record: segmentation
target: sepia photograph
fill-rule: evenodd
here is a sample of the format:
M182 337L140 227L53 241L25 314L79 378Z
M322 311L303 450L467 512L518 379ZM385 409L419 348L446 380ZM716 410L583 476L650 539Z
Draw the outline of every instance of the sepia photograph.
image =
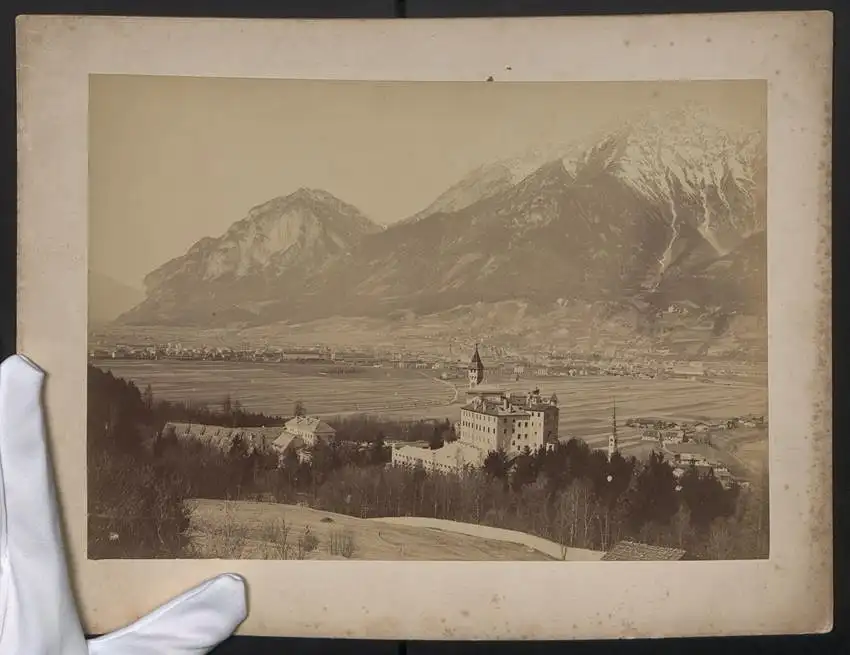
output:
M243 576L250 612L236 632L242 635L409 640L574 640L824 633L833 626L831 310L832 15L827 12L754 13L440 20L292 20L31 16L17 20L18 95L17 350L47 371L43 402L72 584L87 634L108 634L215 575Z
M767 559L770 553L767 297L767 83L763 80L556 82L294 80L137 75L89 76L88 166L87 558L92 559L449 560L594 562Z

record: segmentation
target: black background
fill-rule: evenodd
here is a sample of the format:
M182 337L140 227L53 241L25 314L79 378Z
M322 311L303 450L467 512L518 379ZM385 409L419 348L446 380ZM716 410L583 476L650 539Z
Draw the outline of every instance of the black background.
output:
M484 0L311 0L264 2L256 0L172 1L114 0L107 2L56 1L11 2L2 6L2 63L0 85L0 141L4 174L0 180L0 360L13 353L15 343L17 162L16 151L15 42L14 17L21 14L51 14L265 18L309 17L314 18L405 18L432 17L674 13L826 9L833 11L835 26L835 61L833 179L847 181L847 128L839 119L848 106L848 49L844 39L850 0L830 2L742 2L695 0L636 2L606 0L575 2ZM483 653L536 655L546 653L687 653L716 655L723 650L754 653L850 653L845 620L848 571L845 563L847 490L845 471L847 451L841 429L834 431L835 523L835 628L831 634L812 636L529 643L493 642L422 642L233 637L213 651L214 655L317 654L476 654ZM835 256L834 349L835 395L841 399L843 375L843 335L848 335L841 304L842 244L846 243L847 190L838 182L833 199L833 249ZM834 409L837 422L844 416L841 404ZM280 612L297 612L297 607L281 607ZM612 581L610 593L617 594L616 581ZM705 607L706 616L720 608ZM798 601L803 607L808 600L801 596ZM756 602L771 603L769 597Z

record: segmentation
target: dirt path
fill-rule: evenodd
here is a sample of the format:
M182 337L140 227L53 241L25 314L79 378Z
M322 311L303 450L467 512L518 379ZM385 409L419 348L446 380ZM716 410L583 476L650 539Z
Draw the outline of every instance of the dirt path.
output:
M558 560L565 559L569 561L593 561L601 559L603 552L569 547L565 558L560 544L529 534L495 527L422 517L386 517L382 518L368 519L372 521L385 523L389 525L399 525L430 529L436 532L460 534L519 545L540 552Z
M456 403L458 399L459 391L457 386L447 380L443 380L442 378L430 376L424 373L419 372L425 377L429 377L436 382L444 384L448 386L453 392L453 398L448 402L443 405L451 405Z

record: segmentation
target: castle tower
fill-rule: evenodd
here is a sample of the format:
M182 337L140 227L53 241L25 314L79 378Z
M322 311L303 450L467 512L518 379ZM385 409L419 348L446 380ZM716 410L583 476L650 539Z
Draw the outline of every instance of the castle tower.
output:
M474 353L468 368L468 374L469 388L472 389L476 388L484 379L484 367L478 351L478 345L476 342Z
M612 432L609 437L608 448L608 459L610 461L614 454L618 452L617 422L616 421L616 400L614 400L612 416Z

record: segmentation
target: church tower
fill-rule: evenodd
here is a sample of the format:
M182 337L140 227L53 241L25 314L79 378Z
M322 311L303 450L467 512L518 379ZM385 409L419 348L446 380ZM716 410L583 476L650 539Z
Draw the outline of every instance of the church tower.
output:
M614 400L612 416L612 431L609 437L608 448L608 459L611 460L614 454L618 452L617 422L616 419L616 400Z
M468 374L469 388L474 389L484 380L484 367L478 351L478 345L476 342L474 353L469 365Z

